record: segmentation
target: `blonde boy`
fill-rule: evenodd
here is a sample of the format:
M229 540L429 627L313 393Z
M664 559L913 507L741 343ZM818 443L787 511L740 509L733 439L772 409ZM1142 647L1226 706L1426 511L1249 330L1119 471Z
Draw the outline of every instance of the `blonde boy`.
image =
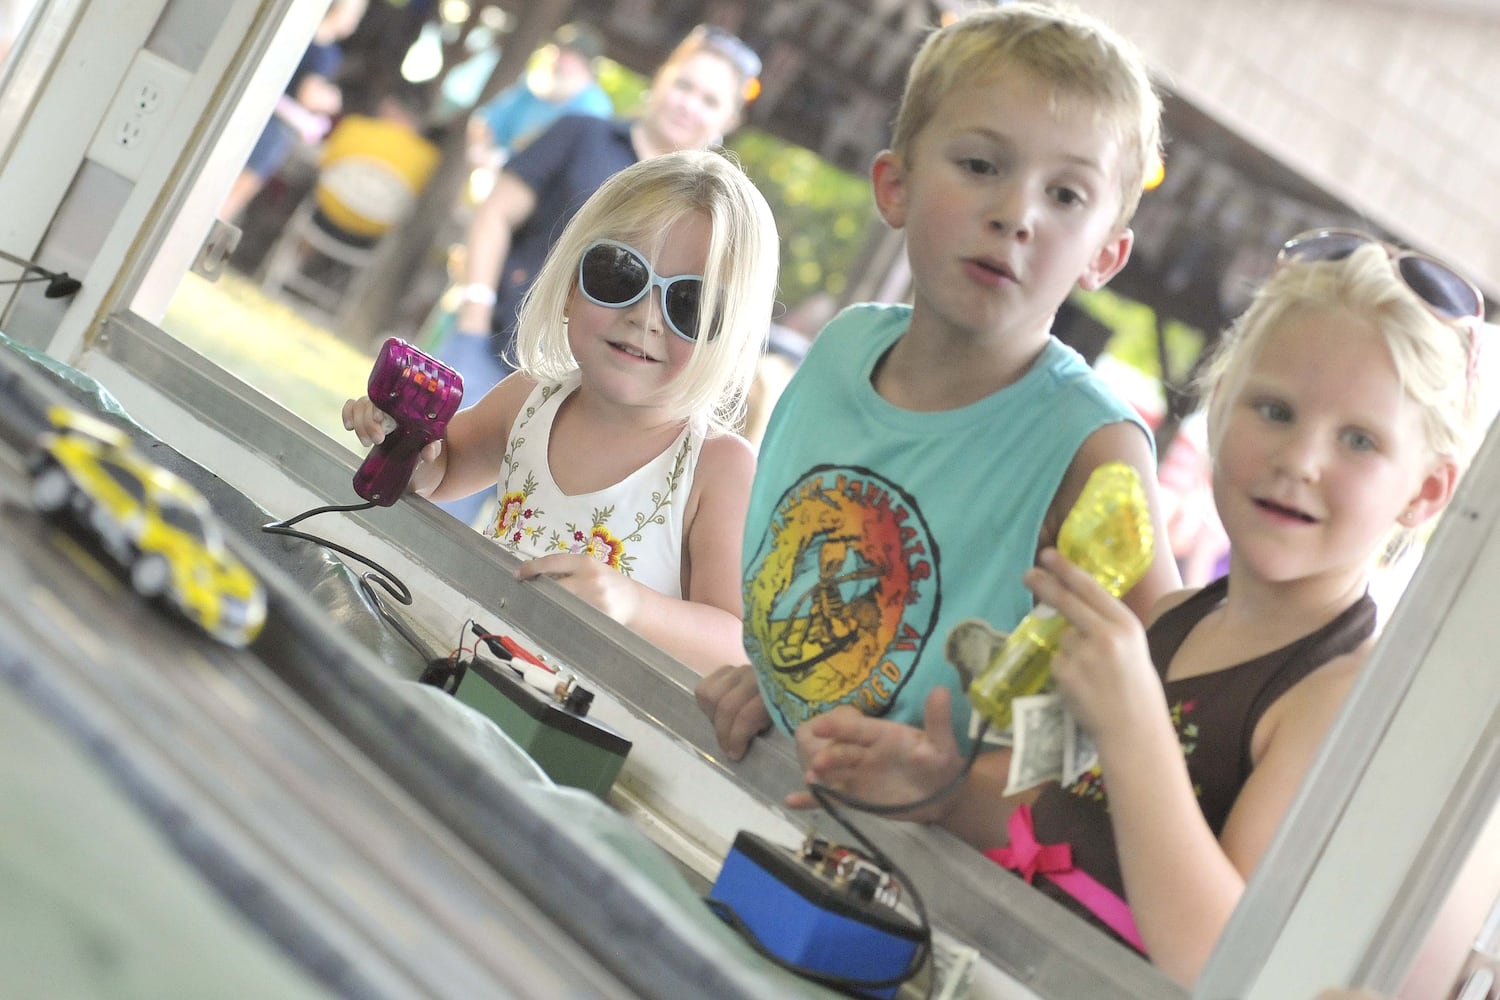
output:
M807 720L832 710L884 717L883 738L862 750L863 779L847 790L891 802L932 790L892 788L883 765L893 747L967 740L968 714L959 677L943 658L946 635L958 621L978 617L1009 630L1032 605L1021 576L1055 535L1092 469L1107 461L1127 461L1154 485L1154 446L1146 428L1050 330L1055 312L1074 288L1099 289L1127 263L1133 237L1128 227L1148 168L1158 158L1160 105L1138 54L1106 26L1071 9L1022 2L972 13L928 37L912 67L889 149L876 157L871 174L877 208L888 224L905 231L914 287L912 306L858 304L826 326L778 403L761 449L743 549L746 646L753 666L727 667L702 682L697 695L731 758L772 722L796 734L805 763L823 747ZM1179 581L1169 553L1163 552L1126 601L1140 616ZM1003 760L983 756L969 780L1004 782Z

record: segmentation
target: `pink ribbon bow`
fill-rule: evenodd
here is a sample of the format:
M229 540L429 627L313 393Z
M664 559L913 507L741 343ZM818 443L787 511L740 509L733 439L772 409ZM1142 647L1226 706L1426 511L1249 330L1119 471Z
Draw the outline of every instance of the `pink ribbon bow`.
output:
M1036 838L1029 805L1023 804L1016 809L1009 821L1010 843L1006 846L986 851L985 855L1003 867L1016 872L1030 885L1037 873L1051 875L1068 872L1073 869L1070 844L1042 845Z
M1030 807L1024 803L1012 813L1008 823L1009 842L1006 846L985 851L985 856L1019 875L1030 885L1037 874L1045 875L1060 889L1077 901L1123 939L1144 954L1145 948L1126 901L1087 873L1073 866L1070 844L1042 844L1037 839Z

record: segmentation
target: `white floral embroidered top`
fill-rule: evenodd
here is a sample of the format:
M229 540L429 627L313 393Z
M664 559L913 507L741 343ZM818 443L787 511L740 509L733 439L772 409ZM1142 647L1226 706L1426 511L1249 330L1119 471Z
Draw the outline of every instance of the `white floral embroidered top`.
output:
M580 385L576 373L560 383L538 384L524 403L508 441L499 476L499 504L484 533L523 558L561 552L589 555L665 595L681 598L682 520L704 437L702 429L690 425L666 450L622 481L599 491L576 495L565 495L555 482L548 463L547 446L554 418L562 402Z

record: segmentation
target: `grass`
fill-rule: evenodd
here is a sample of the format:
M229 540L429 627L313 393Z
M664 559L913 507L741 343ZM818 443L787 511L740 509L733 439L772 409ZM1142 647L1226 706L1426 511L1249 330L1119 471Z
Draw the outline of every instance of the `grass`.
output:
M252 280L229 270L215 283L190 273L184 278L162 321L162 328L213 362L334 438L352 446L352 437L342 428L341 409L345 400L362 394L377 348L356 347L296 309L263 293Z

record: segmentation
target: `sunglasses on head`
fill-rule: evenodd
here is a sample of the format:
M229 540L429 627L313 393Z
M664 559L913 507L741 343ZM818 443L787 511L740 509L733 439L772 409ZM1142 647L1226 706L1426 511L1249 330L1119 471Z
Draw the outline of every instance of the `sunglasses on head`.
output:
M759 76L762 69L762 63L758 54L741 39L728 31L711 25L701 25L694 29L692 34L700 39L703 44L727 58L742 76L748 80Z
M1405 283L1434 314L1450 323L1484 319L1484 301L1477 287L1441 260L1412 250L1404 250L1357 230L1321 229L1305 232L1293 237L1284 244L1278 256L1278 262L1296 261L1327 262L1345 259L1365 244L1375 244L1386 251L1394 268Z
M689 342L697 340L703 277L699 275L657 276L643 254L629 245L614 240L598 240L585 250L579 265L579 287L586 299L597 305L619 309L629 307L648 295L653 288L659 287L662 293L663 315L669 330Z

